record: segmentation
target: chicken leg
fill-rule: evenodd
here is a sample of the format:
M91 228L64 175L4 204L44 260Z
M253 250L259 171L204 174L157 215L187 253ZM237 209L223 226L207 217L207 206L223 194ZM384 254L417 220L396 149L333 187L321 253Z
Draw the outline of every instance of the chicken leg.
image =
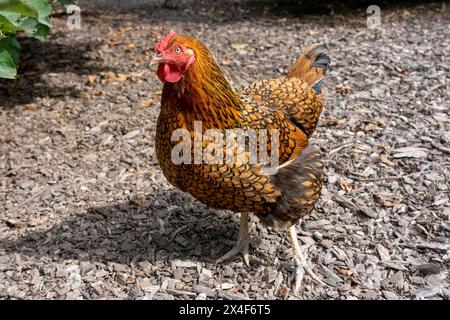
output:
M296 267L295 282L293 291L296 295L300 289L305 270L315 282L319 284L324 284L317 275L314 274L308 265L304 257L301 249L297 239L297 233L294 225L288 229L288 236L291 243L294 255L294 260Z
M244 262L248 268L250 265L249 260L248 247L249 249L250 238L248 232L248 225L249 213L241 213L240 226L238 240L236 245L229 251L218 259L215 263L220 263L240 253L242 255Z

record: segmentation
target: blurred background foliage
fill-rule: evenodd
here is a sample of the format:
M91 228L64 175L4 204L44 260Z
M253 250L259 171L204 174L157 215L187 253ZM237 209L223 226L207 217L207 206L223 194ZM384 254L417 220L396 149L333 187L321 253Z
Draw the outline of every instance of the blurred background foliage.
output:
M61 4L67 7L76 3L72 0L46 1L48 0L0 0L0 77L5 78L14 79L17 74L17 67L19 60L21 47L16 38L18 32L22 32L31 37L43 41L50 31L51 25L50 17L53 6L57 3Z

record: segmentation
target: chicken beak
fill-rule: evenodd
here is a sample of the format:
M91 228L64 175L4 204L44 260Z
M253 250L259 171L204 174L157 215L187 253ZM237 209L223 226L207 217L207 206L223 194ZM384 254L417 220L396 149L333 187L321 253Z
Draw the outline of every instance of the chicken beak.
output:
M163 62L165 60L160 56L162 55L158 54L155 53L152 58L150 62L150 66L157 65Z

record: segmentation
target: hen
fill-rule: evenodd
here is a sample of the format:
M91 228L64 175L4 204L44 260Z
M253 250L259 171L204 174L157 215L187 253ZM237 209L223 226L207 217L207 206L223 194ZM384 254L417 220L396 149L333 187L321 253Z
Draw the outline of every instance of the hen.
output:
M155 47L155 53L150 65L158 65L157 72L158 78L164 83L156 135L156 152L162 171L169 182L178 188L189 193L209 206L241 213L239 237L236 246L216 261L221 262L237 254L242 254L245 263L249 265L248 248L249 244L248 225L249 212L256 214L262 223L274 229L286 229L293 249L296 268L296 292L306 270L316 282L321 282L308 266L298 243L295 225L299 219L310 213L320 196L323 177L323 166L318 148L308 145L308 139L315 130L322 108L322 81L328 69L330 59L323 51L323 46L315 45L308 47L295 63L285 77L258 82L245 89L237 91L232 88L208 48L198 40L172 32L161 39ZM256 143L249 138L245 140L244 148L238 147L232 150L241 161L224 161L230 148L225 137L230 129L255 130L276 130L277 135L272 136L256 146L258 156L266 150L270 157L276 156L278 165L270 173L267 169L269 161L252 163L249 148ZM180 135L175 135L180 129L188 132L194 146L186 152L179 152ZM215 158L223 161L209 161L200 155L200 162L195 160L198 154L194 147L200 147L204 152L212 147L216 148ZM210 130L215 129L224 139L212 140L207 138ZM183 162L175 158L183 154Z

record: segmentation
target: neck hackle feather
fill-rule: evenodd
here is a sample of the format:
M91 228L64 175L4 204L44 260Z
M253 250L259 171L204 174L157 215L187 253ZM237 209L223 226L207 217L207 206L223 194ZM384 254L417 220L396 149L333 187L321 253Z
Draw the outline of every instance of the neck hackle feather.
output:
M163 93L169 95L167 98L172 99L176 96L180 101L180 106L184 111L200 115L218 111L224 108L235 111L241 110L242 108L240 99L229 83L224 74L218 65L211 51L198 40L189 38L181 35L173 35L169 42L169 45L179 44L187 47L193 50L195 55L195 61L185 73L181 80L176 83L165 83Z

